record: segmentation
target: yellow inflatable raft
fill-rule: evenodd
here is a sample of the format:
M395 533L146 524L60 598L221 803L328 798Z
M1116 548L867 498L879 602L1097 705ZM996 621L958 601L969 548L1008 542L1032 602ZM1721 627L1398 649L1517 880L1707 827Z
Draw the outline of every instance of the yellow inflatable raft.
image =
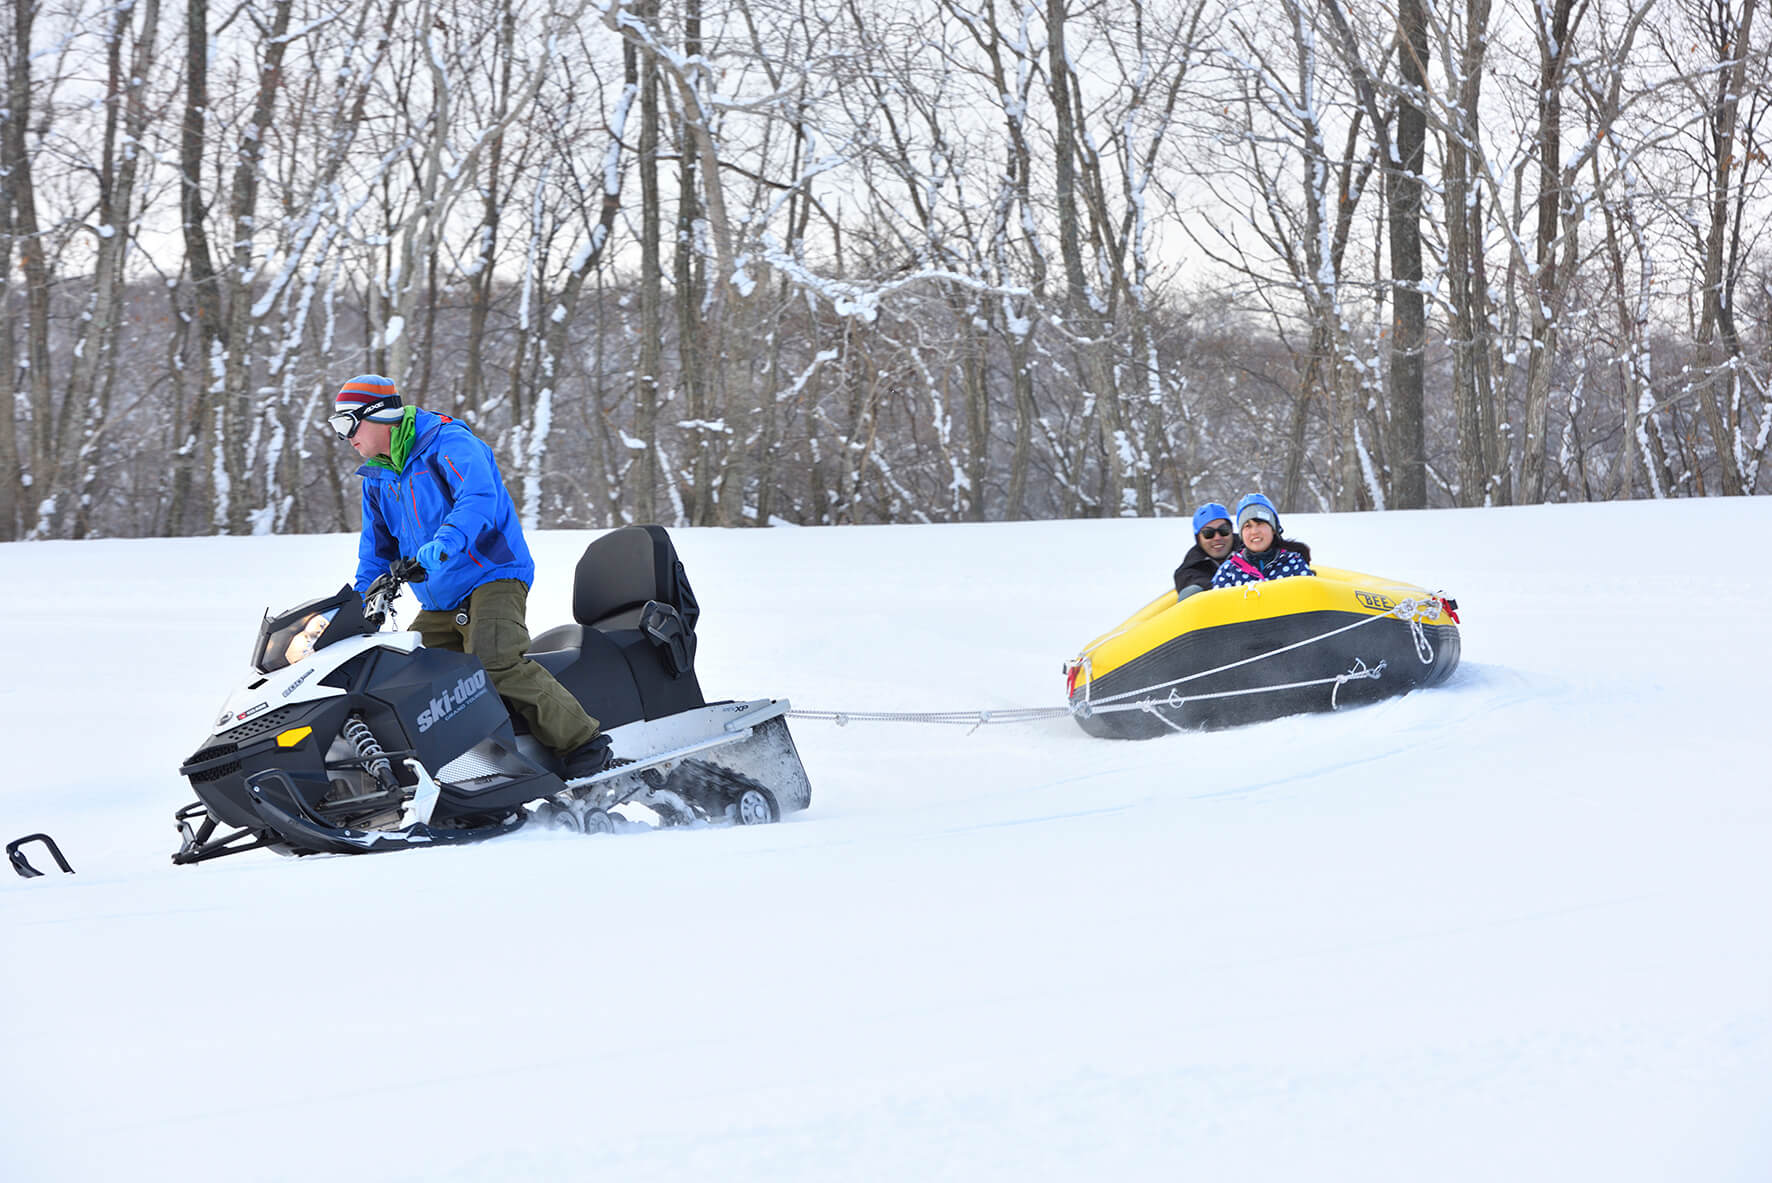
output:
M1088 734L1113 738L1150 738L1182 729L1234 726L1302 712L1334 710L1442 683L1459 664L1460 649L1456 603L1419 587L1354 571L1318 567L1317 574L1196 592L1181 599L1170 589L1113 630L1091 642L1065 668L1073 715Z

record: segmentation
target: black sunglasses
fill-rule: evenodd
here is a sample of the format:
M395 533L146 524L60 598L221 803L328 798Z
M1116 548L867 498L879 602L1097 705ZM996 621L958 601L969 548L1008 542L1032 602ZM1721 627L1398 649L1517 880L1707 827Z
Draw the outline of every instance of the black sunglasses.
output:
M1199 530L1201 539L1227 538L1232 536L1234 532L1230 527L1215 527L1209 526Z

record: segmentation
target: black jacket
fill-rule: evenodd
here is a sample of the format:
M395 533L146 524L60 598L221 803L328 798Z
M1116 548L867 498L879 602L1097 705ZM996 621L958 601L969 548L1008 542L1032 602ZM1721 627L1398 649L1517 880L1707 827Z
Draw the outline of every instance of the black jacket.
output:
M1204 552L1200 545L1196 542L1187 553L1181 564L1174 572L1174 581L1178 594L1190 587L1209 588L1220 562L1213 559Z

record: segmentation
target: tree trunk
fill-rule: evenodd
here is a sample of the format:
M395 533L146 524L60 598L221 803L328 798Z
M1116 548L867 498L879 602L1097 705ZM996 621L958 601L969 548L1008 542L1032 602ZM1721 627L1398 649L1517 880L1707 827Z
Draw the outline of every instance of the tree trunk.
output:
M1399 67L1404 87L1398 102L1394 170L1388 182L1390 251L1395 332L1392 338L1389 403L1391 478L1391 504L1398 508L1423 508L1427 505L1424 427L1424 389L1425 312L1422 279L1421 215L1426 134L1426 112L1409 96L1426 91L1427 26L1422 0L1398 0Z
M544 303L542 346L544 357L542 373L555 405L563 408L559 393L569 355L569 332L577 316L583 290L589 277L596 274L612 236L621 207L622 183L621 154L629 114L639 89L639 50L631 40L623 41L624 88L610 124L610 136L602 157L600 199L596 219L590 232L590 241L574 254L560 290ZM601 403L593 390L593 410L601 413Z
M1737 146L1739 114L1757 0L1744 0L1738 27L1730 28L1727 4L1715 4L1719 22L1714 28L1718 60L1730 63L1717 75L1715 100L1707 115L1711 166L1709 220L1705 241L1701 323L1698 334L1698 360L1703 372L1699 402L1712 436L1723 495L1738 496L1744 492L1734 400L1726 408L1718 390L1723 386L1736 387L1741 347L1734 320L1733 301L1734 277L1728 265L1728 240L1734 229L1730 214L1734 188L1731 178L1744 167Z
M1405 277L1413 256L1417 295L1419 280L1419 179L1413 198L1408 195L1409 180L1403 176L1408 167L1377 101L1375 87L1338 0L1327 0L1323 8L1329 17L1361 108L1370 122L1377 155L1386 167L1385 186L1391 273L1389 285L1375 281L1380 311L1387 297L1393 305L1392 363L1393 398L1408 399L1412 384L1419 402L1420 379L1411 368L1420 366L1419 336L1412 347L1406 339L1418 314L1405 311ZM1332 416L1336 479L1333 502L1338 511L1357 508L1365 482L1360 463L1364 449L1359 438L1359 390L1350 388L1351 377L1341 374L1347 368L1338 362ZM1334 328L1339 339L1343 331L1338 317ZM1408 224L1399 226L1399 216Z
M465 345L464 374L456 408L458 414L478 411L485 396L485 381L482 357L486 346L487 320L494 288L494 270L503 197L501 186L505 139L503 132L494 136L489 146L482 196L482 213L477 241L477 269L469 280L469 320ZM513 0L502 0L498 50L501 59L494 102L503 106L512 90L512 73L514 66L515 13Z
M987 365L988 334L969 328L956 338L961 352L959 362L964 390L967 436L966 469L968 488L967 503L961 508L967 521L982 522L986 520L986 492L989 470L991 420ZM980 311L970 303L963 313L969 327Z
M0 384L6 395L6 406L0 410L0 541L17 540L24 530L23 514L28 487L23 483L26 470L21 458L15 392L21 377L14 328L12 276L16 237L15 204L20 180L29 175L25 135L29 119L31 14L25 3L15 3L14 26L8 34L15 57L6 63L7 92L0 113ZM23 248L29 252L35 245L27 240Z
M1128 476L1126 460L1129 449L1122 424L1117 389L1106 356L1105 324L1096 307L1083 262L1076 164L1079 149L1078 113L1073 104L1073 75L1065 44L1068 0L1047 0L1048 47L1050 94L1054 107L1055 205L1059 223L1060 249L1066 280L1066 331L1072 338L1080 374L1093 407L1084 422L1098 427L1101 463L1098 515L1119 516L1127 509L1123 502ZM1073 508L1082 508L1073 497Z
M102 165L99 221L102 231L96 254L88 320L84 323L68 388L68 438L63 445L68 461L63 467L75 489L70 536L83 539L93 527L92 500L100 486L101 466L97 452L110 421L109 414L118 371L118 340L127 309L127 264L135 239L133 219L140 154L149 119L145 91L154 66L160 8L159 0L146 0L140 9L141 25L135 36L135 49L125 74L123 51L127 23L134 12L122 12L113 30L109 56L109 85ZM122 112L121 143L118 134L118 109Z
M223 337L222 293L205 227L208 209L202 177L208 107L208 0L186 0L186 89L181 131L180 172L180 202L187 280L183 294L190 302L194 384L180 427L178 446L174 456L168 524L170 534L183 529L197 491L197 464L200 457L217 453L221 441L206 437L211 431L211 398L220 394L221 378L211 365Z
M1466 7L1462 43L1447 55L1454 95L1444 166L1448 296L1452 315L1453 394L1457 442L1458 504L1468 507L1507 502L1506 461L1500 456L1495 427L1493 370L1489 363L1492 345L1484 252L1483 188L1474 182L1481 148L1478 113L1488 40L1489 0L1472 0Z
M1012 260L1012 236L1033 224L1032 155L1026 132L1029 97L1037 72L1032 38L1017 36L1006 42L995 25L966 19L964 24L990 62L994 92L1001 104L1007 146L987 250L995 283L1007 286L1013 282L1017 269ZM1015 422L1003 516L1008 520L1021 520L1027 515L1028 479L1032 460L1037 409L1034 396L1034 332L1047 278L1047 263L1036 236L1026 235L1028 285L1035 294L1032 299L1005 293L997 297L1002 315L989 318L994 325L1000 323L1007 360ZM1032 21L1032 5L1020 10L1024 29ZM1004 60L1005 48L1012 54L1016 67L1012 74Z
M5 154L11 188L13 230L25 283L25 323L26 400L31 412L31 428L27 445L28 460L21 484L29 482L22 514L36 521L31 533L44 533L56 491L54 410L51 382L50 326L50 284L45 245L36 212L35 179L27 142L27 127L32 109L32 35L36 4L22 2L14 4L14 59L9 65L8 112ZM15 381L16 371L7 375L9 386Z
M452 408L457 415L477 412L482 404L486 383L482 356L487 348L487 323L494 286L494 272L502 199L500 187L503 158L503 140L501 136L492 144L486 164L486 178L482 188L482 214L477 241L477 270L468 280L468 322L464 344L464 369L461 388ZM507 55L504 72L507 85L510 61Z
M486 369L481 357L486 351L486 318L493 305L493 263L498 257L498 223L503 203L503 166L505 162L505 135L494 136L486 158L486 184L480 188L480 233L476 242L478 268L468 282L468 337L461 382L461 395L454 403L459 414L478 410L486 395ZM512 0L504 0L498 32L498 91L493 102L501 104L510 93L510 74L517 54L511 49L517 35L516 14Z
M754 348L743 351L743 390L737 393L743 408L728 405L726 414L733 433L722 470L720 526L737 527L747 525L746 502L749 488L755 487L754 525L768 526L774 502L775 448L781 380L783 310L792 300L792 283L784 274L773 306L760 294L735 302L738 324L726 326L731 340L754 342ZM814 204L804 187L796 187L788 196L786 215L790 243L804 241ZM803 121L793 120L792 174L799 176L810 144ZM758 292L769 290L759 283ZM839 260L842 241L837 242Z
M636 487L633 491L633 509L639 523L657 522L659 375L662 364L661 200L658 161L660 105L658 70L655 52L645 48L640 55L641 87L641 126L637 158L641 188L640 337L635 378L635 431L643 450L638 458ZM656 19L656 0L647 3L645 19Z
M222 432L217 444L227 485L217 510L219 526L236 535L249 529L249 474L259 475L250 439L268 425L271 413L253 387L252 342L255 327L251 309L253 283L256 277L255 252L257 201L266 130L274 115L282 79L281 65L285 50L293 0L277 0L263 43L257 94L249 125L237 146L230 194L231 260L225 279L224 371Z
M0 327L0 389L7 392L9 404L13 402L12 393L20 376L11 312L12 295L10 279L13 255L12 201L6 144L10 137L7 112L0 112L0 307L5 313ZM23 531L20 511L26 490L22 480L24 472L18 450L17 415L10 404L0 414L0 542L17 540Z
M711 368L719 366L719 349L710 345L719 335L719 326L710 322L706 282L706 265L696 241L697 227L704 215L698 196L697 155L686 120L679 125L684 135L678 146L677 212L673 238L673 282L678 344L678 373L690 427L687 439L691 488L687 507L690 525L710 525L714 513L713 482L717 433L712 426ZM684 55L693 61L701 55L701 13L699 0L684 0ZM719 184L717 176L708 176L705 184Z
M1531 351L1528 366L1520 494L1527 504L1544 501L1548 435L1549 396L1560 340L1560 309L1564 282L1557 262L1563 207L1561 124L1563 78L1570 49L1568 37L1574 0L1552 0L1549 28L1539 30L1541 65L1538 89L1539 125L1537 135L1538 191L1534 270L1530 290Z
M426 272L424 310L424 324L416 367L410 380L414 391L427 397L431 391L436 338L436 316L443 294L439 279L440 253L438 243L434 240L426 259Z
M1653 394L1649 344L1647 338L1649 306L1654 297L1651 282L1655 274L1637 225L1635 209L1627 194L1620 209L1609 202L1600 204L1604 228L1604 245L1620 345L1618 363L1624 415L1624 435L1606 496L1610 498L1634 496L1638 464L1642 467L1652 497L1666 497L1671 481L1667 472L1665 454L1652 429ZM1638 284L1629 283L1624 240L1628 231L1632 254L1642 261ZM1600 171L1597 159L1593 170Z

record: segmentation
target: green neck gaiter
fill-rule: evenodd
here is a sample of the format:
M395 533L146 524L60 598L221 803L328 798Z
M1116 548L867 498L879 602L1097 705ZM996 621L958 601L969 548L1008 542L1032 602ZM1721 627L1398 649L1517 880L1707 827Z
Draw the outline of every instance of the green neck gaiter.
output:
M415 423L418 407L409 405L403 408L401 419L392 426L390 441L390 455L374 457L369 463L392 469L397 473L402 472L413 448L415 436Z

